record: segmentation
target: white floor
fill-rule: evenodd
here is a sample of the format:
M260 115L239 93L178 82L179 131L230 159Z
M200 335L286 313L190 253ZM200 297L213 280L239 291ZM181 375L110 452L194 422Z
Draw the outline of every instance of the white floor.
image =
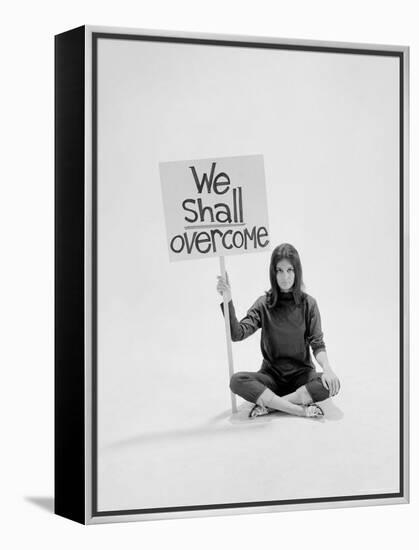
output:
M225 407L212 409L204 399L201 408L198 402L190 402L173 409L169 421L167 410L163 406L149 409L147 417L137 421L149 427L103 445L99 452L99 510L112 510L263 501L390 493L398 490L398 429L397 410L385 407L385 395L380 387L381 398L374 394L374 384L365 379L362 387L348 375L345 381L345 392L333 399L322 403L326 416L322 419L305 419L277 413L255 419L246 417L250 404L239 400L239 411L234 415ZM357 400L345 401L345 394L357 394ZM223 400L227 406L230 400L227 393ZM164 429L169 423L172 428Z

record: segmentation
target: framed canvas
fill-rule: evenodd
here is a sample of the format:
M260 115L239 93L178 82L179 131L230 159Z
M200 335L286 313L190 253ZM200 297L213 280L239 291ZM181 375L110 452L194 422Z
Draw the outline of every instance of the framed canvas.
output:
M55 229L55 512L81 524L408 502L408 47L155 31L84 26L55 36L55 99L56 124Z

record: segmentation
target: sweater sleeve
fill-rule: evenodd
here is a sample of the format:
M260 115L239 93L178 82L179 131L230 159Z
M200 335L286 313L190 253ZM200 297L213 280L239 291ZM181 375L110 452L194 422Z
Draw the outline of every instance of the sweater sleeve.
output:
M320 351L325 351L326 349L325 343L323 338L323 334L321 324L321 318L319 309L316 300L312 299L309 303L308 317L307 338L315 357Z
M231 335L232 341L240 341L248 337L260 328L261 324L259 304L259 300L257 300L249 310L244 318L238 321L232 300L230 300L228 304L229 308ZM223 313L224 315L224 303L220 304Z

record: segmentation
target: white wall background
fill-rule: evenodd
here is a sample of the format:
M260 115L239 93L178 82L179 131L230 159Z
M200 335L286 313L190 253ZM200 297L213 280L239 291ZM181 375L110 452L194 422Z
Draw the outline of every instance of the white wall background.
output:
M224 47L212 47L116 40L100 40L98 50L98 340L99 510L128 509L158 506L345 495L396 491L398 486L398 306L398 202L398 86L398 60L393 58ZM344 409L345 421L339 426L325 425L323 446L289 423L284 433L267 432L263 442L256 439L252 430L241 431L239 448L235 435L202 431L203 443L196 444L197 424L225 411L229 403L224 327L215 286L219 266L217 258L169 263L158 163L162 161L256 154L264 154L271 246L291 241L300 251L308 290L318 300L324 323L325 337L332 363L342 380L343 392L336 401ZM238 317L268 288L269 251L245 256L226 256ZM257 371L261 363L258 335L233 347L235 370ZM255 471L254 449L275 439L281 448L266 452L276 459L267 462L263 474ZM234 456L240 488L227 471ZM387 420L377 413L377 401L386 402ZM289 484L278 483L278 469L288 472ZM177 432L192 429L192 434L176 442ZM301 449L285 443L287 436L301 442ZM310 445L314 453L307 468L306 448ZM181 445L182 457L169 450ZM154 480L166 476L161 488ZM251 209L244 192L244 209ZM300 466L289 470L289 462ZM110 457L106 445L113 445Z
M53 485L53 113L53 34L86 23L151 28L394 44L406 44L412 46L412 109L412 158L417 155L416 105L418 68L415 60L418 44L414 3L407 1L389 4L371 1L337 3L329 1L289 3L283 2L214 2L201 4L179 0L175 2L122 2L117 3L76 2L66 5L45 1L36 3L23 2L8 6L3 13L5 24L2 36L2 112L3 142L1 219L3 261L1 274L3 395L1 404L3 433L1 481L3 526L0 538L8 540L6 548L30 546L38 548L136 547L146 544L151 547L210 548L220 544L251 548L279 543L290 547L305 541L300 527L303 521L308 543L312 543L312 533L318 533L323 548L379 545L383 548L406 546L417 536L415 522L419 508L416 496L418 484L417 473L412 471L412 504L408 506L367 508L250 516L241 516L83 528L50 514ZM417 362L417 345L412 337L412 463L417 462L417 406L415 402L417 377L414 367ZM412 282L417 278L417 210L412 207L418 200L413 171L411 196L412 214ZM322 304L324 299L319 290L322 282L306 270L306 279ZM417 334L417 290L412 286L412 335ZM377 400L377 407L382 407L385 420L386 404ZM301 250L306 265L311 265L306 252Z

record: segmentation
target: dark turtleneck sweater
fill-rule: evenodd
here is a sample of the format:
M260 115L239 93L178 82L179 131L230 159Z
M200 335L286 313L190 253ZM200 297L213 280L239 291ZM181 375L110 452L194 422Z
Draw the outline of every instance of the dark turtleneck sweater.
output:
M261 327L261 339L260 343L263 359L262 369L282 378L287 378L302 373L308 368L314 368L310 355L310 346L315 356L326 349L324 341L319 310L315 299L307 294L302 293L300 300L291 293L280 293L277 305L272 308L268 308L266 295L259 297L249 310L244 318L238 321L232 300L229 304L229 309L232 341L242 341Z

